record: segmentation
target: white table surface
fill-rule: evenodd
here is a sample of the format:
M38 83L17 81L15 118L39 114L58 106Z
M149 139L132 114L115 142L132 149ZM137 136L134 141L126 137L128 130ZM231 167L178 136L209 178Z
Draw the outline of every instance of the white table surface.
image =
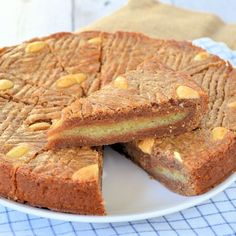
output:
M0 46L12 45L33 37L45 35L59 31L73 31L89 24L103 16L108 15L114 11L127 3L127 0L0 0ZM194 10L210 12L216 13L226 21L229 22L236 22L236 0L161 0L163 2Z

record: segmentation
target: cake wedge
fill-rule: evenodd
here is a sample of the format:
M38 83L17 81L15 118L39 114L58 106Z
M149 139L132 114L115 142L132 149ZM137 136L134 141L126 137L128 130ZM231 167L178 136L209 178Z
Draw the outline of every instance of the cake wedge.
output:
M195 81L207 91L209 98L209 109L202 120L198 128L192 131L173 137L160 138L150 137L142 140L138 140L125 144L118 144L113 147L124 153L154 178L162 183L171 190L180 194L189 196L203 194L223 181L229 176L236 171L236 137L235 133L236 129L236 70L227 62L203 50L188 43L178 42L167 42L166 47L169 50L164 50L160 55L161 59L174 69L185 71ZM170 61L169 56L170 51L172 57Z
M130 71L117 77L109 84L105 86L100 90L84 98L80 98L63 110L61 119L48 131L48 144L49 148L56 148L78 146L94 146L111 144L119 142L126 142L147 137L151 135L158 137L162 137L179 134L192 130L197 127L203 115L207 109L207 95L189 76L182 73L175 72L162 64L154 58L143 63L135 70Z

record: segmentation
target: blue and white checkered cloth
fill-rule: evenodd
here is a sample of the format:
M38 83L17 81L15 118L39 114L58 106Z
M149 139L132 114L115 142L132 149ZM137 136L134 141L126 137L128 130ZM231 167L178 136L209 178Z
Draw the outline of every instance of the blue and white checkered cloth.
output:
M105 236L117 235L134 236L138 235L143 236L148 236L161 235L167 236L184 235L188 236L197 235L209 236L214 235L236 235L236 182L235 182L223 192L211 199L199 205L177 213L161 217L139 221L119 223L94 224L90 223L75 223L64 221L52 220L22 213L2 206L0 206L0 236L53 236L58 235L67 236L86 235ZM194 43L206 49L210 52L216 54L229 61L236 66L236 52L232 51L224 44L220 43L216 43L210 39L206 38L202 38L194 41Z

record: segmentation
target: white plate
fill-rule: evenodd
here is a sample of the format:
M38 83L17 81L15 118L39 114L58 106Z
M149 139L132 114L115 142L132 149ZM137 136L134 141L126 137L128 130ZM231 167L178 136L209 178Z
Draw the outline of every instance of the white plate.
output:
M144 219L161 216L176 212L199 204L211 198L225 189L233 183L236 179L236 172L222 183L213 189L203 195L192 197L184 197L170 191L156 181L150 178L145 172L128 160L117 153L108 148L105 150L105 157L103 181L103 193L106 204L108 216L87 216L55 212L49 210L37 208L0 198L0 204L10 208L30 214L53 219L64 220L78 222L93 222L95 223L131 221ZM195 40L194 43L204 48L210 52L230 61L236 66L236 53L228 48L225 44L215 42L208 38L200 38L202 39Z
M109 148L105 149L105 158L103 180L103 193L105 200L108 216L87 216L55 212L45 209L36 208L4 199L0 199L0 204L10 208L30 214L53 219L82 222L117 222L138 220L161 216L179 211L196 205L214 196L225 189L236 180L236 173L231 176L221 184L216 187L207 193L196 197L184 197L170 191L155 180L150 178L145 172L128 160Z

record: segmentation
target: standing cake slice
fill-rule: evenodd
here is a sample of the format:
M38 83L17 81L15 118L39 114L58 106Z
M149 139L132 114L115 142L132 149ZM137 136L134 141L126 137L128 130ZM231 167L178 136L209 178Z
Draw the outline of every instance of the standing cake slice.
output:
M207 96L203 90L185 74L176 72L166 67L154 58L134 70L117 77L109 84L105 86L100 90L84 98L79 99L63 110L62 114L62 118L48 133L49 148L56 148L74 146L93 146L125 142L150 136L163 137L182 133L193 129L197 127L204 113L207 109Z

